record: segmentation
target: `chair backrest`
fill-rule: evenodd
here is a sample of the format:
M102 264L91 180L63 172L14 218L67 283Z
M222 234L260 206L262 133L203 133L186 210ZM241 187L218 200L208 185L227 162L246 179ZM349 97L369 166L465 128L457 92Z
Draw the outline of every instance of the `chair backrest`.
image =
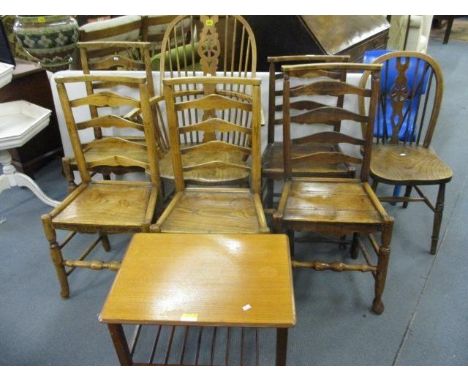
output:
M155 94L152 73L150 50L151 44L147 42L113 41L94 41L90 42L81 42L77 44L80 51L81 66L84 74L90 74L90 70L116 70L139 71L145 71L147 79L149 94L151 98ZM106 87L106 83L99 83L99 87ZM138 83L134 85L138 88Z
M277 86L282 84L283 74L280 70L282 65L290 65L303 63L349 62L350 56L344 55L334 56L328 55L292 55L288 56L272 56L267 58L269 65L269 89L268 120L268 143L273 143L275 140L275 126L282 125L282 112L283 108L282 101L283 91L281 86ZM290 109L309 110L317 106L311 101L297 101L290 104ZM343 106L343 95L337 98L337 106Z
M246 179L250 177L250 187L253 192L259 194L261 185L260 124L260 80L252 79L221 77L185 77L164 80L164 95L166 103L168 123L176 190L181 192L185 187L185 178L193 171L205 171L214 172L234 169L245 174ZM227 85L245 85L252 89L250 94L241 94L231 93L224 90ZM186 101L182 93L177 90L182 84L198 89L191 100ZM187 165L182 154L187 154L197 152L201 154L202 161L192 165ZM243 114L244 124L236 123L229 120L230 113ZM198 119L189 119L180 117L188 110L194 115L199 115ZM230 160L234 157L225 153L233 153L244 157L242 161ZM211 135L208 141L204 139L202 135Z
M171 77L194 76L200 71L204 75L210 74L214 76L218 72L222 72L224 76L255 77L257 58L257 52L255 38L251 27L242 16L178 16L168 26L162 42L160 62L161 84L164 78Z
M383 64L381 76L381 88L374 132L376 143L385 143L417 145L421 144L421 138L424 147L428 147L431 142L440 109L443 92L443 78L439 64L431 57L423 53L407 51L399 51L385 54L377 58L374 63ZM369 73L364 72L360 84L365 85L368 81ZM359 103L360 113L366 108L364 100L360 98Z
M92 75L61 77L55 79L70 138L80 174L83 182L89 182L91 178L91 172L95 169L105 167L134 167L141 168L149 174L152 183L159 186L158 160L156 150L156 139L154 129L153 116L149 101L148 89L145 77L102 76ZM139 87L139 100L109 91L103 91L70 100L66 85L73 86L79 84L84 87L89 83L92 87L96 82L110 82L122 86ZM111 114L96 116L91 116L88 120L77 121L73 112L76 108L88 107L112 108L126 106L141 109L142 123ZM88 142L82 142L79 132L85 129L97 127L107 129L115 128L120 129L131 129L144 133L145 143L131 141L125 138L109 136ZM101 149L105 153L110 146L121 151L121 155L115 155L115 149L110 156L101 156L97 159L85 158L85 152L91 148ZM129 157L124 154L131 151L136 155Z
M290 179L292 175L292 163L314 160L318 163L336 164L343 163L350 163L361 164L361 181L368 181L372 138L372 134L380 85L380 75L381 65L345 63L326 63L321 64L287 65L282 67L284 75L283 84L283 137L285 176ZM339 106L332 106L325 104L318 104L313 108L305 112L292 114L289 106L291 97L300 97L304 99L316 95L338 97L343 95L369 98L370 105L368 113L356 113ZM338 131L325 131L317 132L295 139L291 139L291 123L311 125L321 124L335 127L336 123L344 120L353 121L357 123L366 124L368 129L362 138L357 138ZM341 152L317 152L292 157L291 144L299 144L308 142L342 144L348 144L361 147L362 158ZM371 79L371 88L367 89L362 86L354 86L342 79L349 73L363 71L369 71ZM308 79L310 82L293 87L290 86L290 80L293 76L304 80Z

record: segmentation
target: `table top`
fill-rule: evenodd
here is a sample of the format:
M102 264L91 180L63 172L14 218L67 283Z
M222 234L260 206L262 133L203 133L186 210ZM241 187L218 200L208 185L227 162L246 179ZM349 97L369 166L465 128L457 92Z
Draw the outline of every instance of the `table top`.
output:
M275 327L292 327L296 322L288 237L280 234L163 234L141 233L133 236L126 254L100 315L100 321L105 323L213 326Z

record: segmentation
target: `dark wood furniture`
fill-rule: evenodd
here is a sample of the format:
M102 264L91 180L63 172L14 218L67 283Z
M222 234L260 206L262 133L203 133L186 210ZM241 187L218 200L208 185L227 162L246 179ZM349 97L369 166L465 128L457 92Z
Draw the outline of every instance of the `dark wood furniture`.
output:
M274 181L283 180L284 176L283 149L283 142L277 139L276 129L284 124L282 112L283 108L282 99L283 95L282 86L283 75L281 71L281 65L296 64L302 63L345 62L349 61L349 56L300 55L296 56L282 56L268 57L269 66L269 79L268 128L267 145L262 156L262 176L266 181L265 205L269 208L273 207L274 191ZM355 168L347 164L322 164L311 161L306 161L292 167L293 176L354 177ZM340 149L337 144L317 143L303 143L299 142L293 143L292 150L294 154L324 151L339 151ZM292 96L289 110L294 110L298 113L322 106L317 100L299 100ZM343 96L337 96L336 101L337 105L343 105ZM335 131L340 131L340 122L335 125Z
M310 268L316 270L350 271L371 272L375 279L375 296L372 306L374 313L381 314L384 310L382 295L385 284L390 251L393 221L384 209L368 183L372 136L372 130L376 113L379 88L380 65L351 64L347 63L326 63L283 66L284 79L283 92L284 159L286 180L277 211L272 215L276 232L285 231L290 235L290 244L294 245L294 230L339 236L353 234L351 255L355 260L361 251L365 261L361 264L338 262L330 263L323 261L292 261L295 268ZM304 122L330 125L330 131L315 133L303 138L303 142L343 144L362 151L362 157L345 152L317 152L296 154L291 151L290 124L293 119L290 115L289 100L291 94L304 96L323 95L335 96L342 95L367 97L370 104L369 113L358 114L338 106L322 106L306 112L298 117ZM313 160L319 163L351 163L362 165L359 179L333 178L307 178L293 177L292 165L306 160ZM333 129L336 123L343 120L365 123L369 128L362 140ZM357 72L367 70L371 73L371 89L351 85L342 80L342 73ZM377 264L373 264L369 254L361 242L359 235L367 235L378 259ZM310 83L297 87L291 88L289 79L295 77L310 79ZM373 234L381 231L381 243L379 244Z
M385 49L390 25L384 16L358 16L354 15L340 16L320 16L316 15L300 16L244 16L253 29L258 46L258 71L268 71L267 56L276 56L310 54L341 55L349 55L352 62L362 62L362 56L366 50L379 49Z
M446 184L451 180L453 173L449 166L440 159L430 146L436 126L442 100L444 84L441 68L433 58L425 54L416 52L391 52L378 58L373 62L385 65L382 71L382 82L377 115L377 120L382 127L377 132L372 151L372 159L370 165L370 175L374 180L373 187L375 191L379 182L407 187L404 196L378 197L382 202L402 202L405 209L409 202L424 202L434 213L434 217L430 253L436 254L443 213ZM431 203L419 186L435 185L439 187L435 206ZM364 85L370 74L365 72L359 84ZM365 109L364 100L360 99L360 113ZM414 188L419 197L412 199L411 194Z
M5 102L19 100L24 100L46 108L52 111L49 125L20 148L9 150L13 160L13 164L17 170L24 173L33 178L33 173L54 158L63 156L63 149L50 86L46 70L42 69L39 65L17 59L16 67L13 75L13 79L11 83L0 89L0 103Z
M164 80L164 88L175 182L175 196L155 224L151 228L151 232L206 233L260 233L269 232L260 198L261 184L260 123L260 79L217 77L184 77ZM187 187L187 179L221 179L226 180L232 177L235 182L231 187L198 186ZM226 111L235 113L243 120L249 121L246 126L230 122ZM227 90L232 85L250 88L249 95ZM180 118L184 113L198 115L199 119ZM188 101L184 100L185 88L195 97ZM243 180L241 185L239 179Z
M195 234L135 234L130 244L99 318L101 322L107 324L121 365L229 365L233 364L250 365L260 363L260 347L264 346L262 334L271 329L276 329L276 365L286 365L288 328L294 326L296 321L290 259L287 237L283 235L245 235L239 234L217 235ZM127 341L122 325L137 325L134 340Z
M61 296L66 299L69 295L68 276L77 268L118 270L120 264L114 261L84 260L100 241L106 251L111 250L107 234L126 232L147 232L155 214L158 192L160 185L157 163L156 144L146 81L145 77L85 76L56 78L57 87L82 183L49 213L42 216L45 235L50 245L50 253L61 287ZM106 91L75 99L69 99L66 86L79 84L86 87L86 82L111 82L124 86L139 86L139 100ZM72 109L91 106L111 107L124 105L142 110L143 121L139 123L111 114L94 117L84 121L76 121ZM94 169L105 166L140 167L148 173L149 181L92 181L91 177ZM126 128L143 132L145 137L144 143L133 142L120 137L110 136L84 143L80 140L79 131L95 127L106 128ZM98 234L97 238L78 259L65 259L61 251L77 232ZM57 243L57 230L71 231L62 244ZM84 155L90 149L97 149L99 156Z

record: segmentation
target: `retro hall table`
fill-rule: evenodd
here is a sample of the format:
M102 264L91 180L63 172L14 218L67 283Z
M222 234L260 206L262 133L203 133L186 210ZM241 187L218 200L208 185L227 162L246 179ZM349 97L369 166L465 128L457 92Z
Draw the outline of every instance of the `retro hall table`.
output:
M276 365L286 365L288 328L296 324L288 239L286 235L260 234L159 234L143 233L134 235L99 318L101 322L107 324L121 365L165 365L230 364L235 357L236 364L259 363L260 332L273 327L276 331ZM137 325L133 339L128 342L123 325ZM143 335L143 329L152 335Z

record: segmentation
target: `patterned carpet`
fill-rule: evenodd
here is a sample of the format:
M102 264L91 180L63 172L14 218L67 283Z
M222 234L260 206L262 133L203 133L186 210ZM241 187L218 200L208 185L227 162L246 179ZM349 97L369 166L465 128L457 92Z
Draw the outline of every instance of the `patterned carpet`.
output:
M460 18L455 18L452 28L450 36L449 41L459 41L468 42L468 17L464 17ZM446 27L446 22L444 22L441 28L432 28L430 37L441 41L443 40Z

